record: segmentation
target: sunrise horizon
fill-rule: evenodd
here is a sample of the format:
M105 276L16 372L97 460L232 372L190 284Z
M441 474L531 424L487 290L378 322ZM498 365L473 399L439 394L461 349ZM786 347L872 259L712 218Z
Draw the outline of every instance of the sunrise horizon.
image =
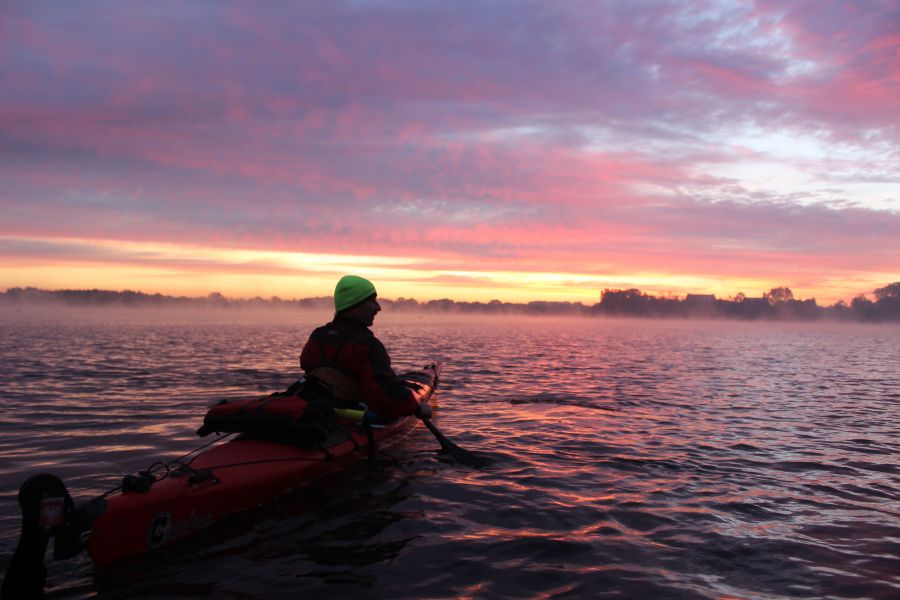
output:
M449 288L406 282L393 281L385 285L377 285L379 297L391 301L413 301L422 303L445 300L460 303L480 303L499 302L511 304L546 303L566 303L590 306L600 302L604 292L636 290L648 296L663 299L684 300L691 296L712 296L718 300L734 301L739 298L756 299L765 298L775 288L787 288L798 301L815 301L818 306L827 307L843 303L849 305L854 298L873 299L875 290L897 283L886 281L866 290L832 300L820 295L810 294L790 285L773 285L764 289L754 290L714 291L707 289L670 289L657 285L627 285L587 288L560 289L557 293L529 294L529 288L519 288L509 292L501 288L484 287L474 292L454 292ZM291 301L332 298L334 289L326 284L305 286L286 285L269 289L255 288L243 291L239 288L221 287L206 287L200 282L193 285L158 287L109 283L95 284L73 281L69 284L59 283L38 284L23 281L10 285L0 283L0 295L15 290L36 290L42 292L106 292L116 294L132 293L199 300L218 296L228 301L244 302L257 299Z
M778 286L824 305L846 302L900 279L900 73L896 59L896 10L885 4L713 0L663 3L650 12L640 3L464 3L342 2L283 5L259 11L242 4L201 5L95 2L89 10L36 3L3 3L0 105L0 287L99 288L192 295L218 292L232 297L329 295L341 274L356 273L372 279L383 296L427 299L596 302L603 289L638 289L656 295L758 296Z

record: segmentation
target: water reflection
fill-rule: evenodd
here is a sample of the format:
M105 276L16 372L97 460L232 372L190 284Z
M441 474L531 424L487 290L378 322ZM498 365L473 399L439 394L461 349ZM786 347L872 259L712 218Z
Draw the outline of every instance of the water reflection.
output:
M713 598L725 596L762 598L842 596L891 597L900 592L898 421L900 329L792 326L781 324L688 324L547 319L483 321L453 318L409 320L385 315L375 327L403 371L432 358L445 361L444 380L436 402L435 423L463 448L489 453L494 463L478 471L440 460L432 435L420 429L386 459L332 479L178 550L178 556L135 567L126 578L100 574L103 597L202 596L281 598L353 595L365 597L508 597L595 596ZM145 467L158 457L180 455L198 444L193 432L206 406L219 398L282 388L296 376L298 347L321 318L285 323L5 323L0 349L3 401L0 531L10 553L18 524L13 498L23 475L38 468L62 471L78 493L102 492L125 471ZM91 570L78 564L54 572L63 597L78 597Z

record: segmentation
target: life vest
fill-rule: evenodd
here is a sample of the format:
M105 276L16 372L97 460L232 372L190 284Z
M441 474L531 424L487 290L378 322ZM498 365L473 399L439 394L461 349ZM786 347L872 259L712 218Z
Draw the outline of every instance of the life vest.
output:
M333 408L327 399L319 397L309 399L295 395L274 395L260 398L228 401L224 400L209 409L197 434L203 437L213 432L226 433L242 433L256 436L280 438L299 445L319 445L329 437L336 427L336 416Z
M329 389L331 393L331 401L335 406L346 407L355 407L363 400L364 394L362 384L337 368L328 366L321 366L312 370L307 376Z

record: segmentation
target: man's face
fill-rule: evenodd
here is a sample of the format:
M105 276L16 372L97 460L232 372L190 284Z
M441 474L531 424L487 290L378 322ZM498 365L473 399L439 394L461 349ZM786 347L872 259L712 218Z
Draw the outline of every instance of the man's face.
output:
M346 316L368 327L373 324L375 316L381 309L377 299L373 296L351 308L345 311Z

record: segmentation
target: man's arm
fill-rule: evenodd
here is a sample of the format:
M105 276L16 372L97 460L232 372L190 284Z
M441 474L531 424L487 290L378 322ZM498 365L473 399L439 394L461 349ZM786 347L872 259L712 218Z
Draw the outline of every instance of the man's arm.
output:
M390 359L385 348L379 340L375 339L369 349L367 356L367 367L362 375L362 380L366 401L370 404L370 408L390 419L415 413L418 408L418 404L413 393L396 374L391 367Z

